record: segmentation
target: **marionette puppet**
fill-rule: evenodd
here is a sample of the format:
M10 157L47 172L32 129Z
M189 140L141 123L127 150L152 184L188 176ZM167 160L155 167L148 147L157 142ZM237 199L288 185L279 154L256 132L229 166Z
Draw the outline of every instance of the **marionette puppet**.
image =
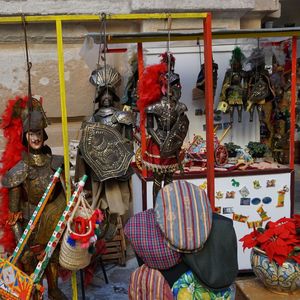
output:
M220 102L217 109L225 113L230 112L230 122L233 122L233 115L236 108L238 115L238 122L242 122L242 112L244 103L245 87L245 76L246 74L243 70L243 63L245 60L245 56L239 47L236 47L232 52L232 56L230 62L230 68L226 71L222 87L220 98Z
M3 165L1 170L2 180L1 196L2 198L1 216L3 235L0 242L8 253L11 253L15 243L20 239L24 229L41 198L57 168L63 164L63 157L52 155L51 150L48 146L44 144L48 137L45 130L47 126L47 122L45 114L39 101L30 97L25 97L9 100L7 107L2 117L3 121L1 125L7 140L6 148L2 157ZM45 248L66 206L66 199L61 183L57 183L51 196L47 203L22 255L21 260L24 270L27 274L31 274L34 270L38 260L43 254ZM58 247L50 260L45 272L47 278L49 299L68 299L58 287L58 273L59 269L58 260Z
M89 180L86 185L87 189L90 189L92 196L92 208L98 208L107 212L109 223L106 232L105 238L108 240L112 238L116 232L117 228L117 217L127 213L131 196L129 180L133 172L130 166L131 159L133 155L132 146L132 133L133 119L131 111L122 111L114 105L120 101L116 93L116 88L121 81L121 77L118 71L108 64L93 71L90 78L90 82L96 86L97 91L94 112L89 121L82 124L82 134L79 146L79 151L77 157L75 178L79 178L84 174L89 174Z
M247 63L250 63L251 69L248 73L247 88L247 106L246 110L250 113L250 122L254 121L253 120L253 116L255 108L257 109L260 121L263 121L263 105L268 102L274 100L275 94L271 86L269 73L265 68L265 59L264 54L262 49L257 48L252 51L251 56L247 59Z
M174 55L167 53L161 55L162 59L160 64L148 66L144 71L140 80L138 87L139 98L137 104L138 110L146 112L148 137L146 144L146 150L142 158L142 162L145 167L153 171L154 182L153 185L153 197L154 203L158 192L161 188L163 184L166 185L172 181L174 172L180 167L180 153L182 145L187 133L189 125L189 121L186 115L187 108L186 105L179 101L181 94L180 76L174 72L175 60Z

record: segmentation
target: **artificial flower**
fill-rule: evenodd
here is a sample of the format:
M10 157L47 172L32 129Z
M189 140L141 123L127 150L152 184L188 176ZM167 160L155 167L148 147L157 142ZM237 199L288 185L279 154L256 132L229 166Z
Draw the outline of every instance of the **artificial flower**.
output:
M270 261L274 261L281 265L288 259L294 259L298 263L300 263L300 215L294 215L293 219L284 217L274 222L271 221L267 223L265 228L256 228L250 233L241 238L240 241L243 242L243 249L257 247L266 252L266 254Z

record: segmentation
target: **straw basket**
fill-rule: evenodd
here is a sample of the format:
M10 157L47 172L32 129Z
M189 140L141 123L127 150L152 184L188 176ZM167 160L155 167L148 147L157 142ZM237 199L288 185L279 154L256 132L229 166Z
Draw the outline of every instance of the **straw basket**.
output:
M90 264L91 259L92 255L88 252L88 248L82 248L80 242L77 240L75 246L71 246L68 242L68 238L74 229L73 219L79 216L89 220L93 213L93 211L89 205L84 198L80 196L77 203L75 208L67 224L67 227L62 240L59 257L59 262L62 267L68 270L75 271L84 268ZM89 227L86 233L81 235L83 237L89 235L92 229L91 223L90 221Z

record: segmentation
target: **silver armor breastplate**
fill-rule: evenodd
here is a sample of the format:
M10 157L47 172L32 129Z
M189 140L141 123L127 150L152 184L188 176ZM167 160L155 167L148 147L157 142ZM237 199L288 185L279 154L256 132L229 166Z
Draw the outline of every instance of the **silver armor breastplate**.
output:
M118 121L115 117L115 113L118 111L117 109L113 107L108 107L110 108L100 108L94 116L95 123L96 122L97 122L103 125L106 125L115 129L121 132L122 128L121 123L120 125Z

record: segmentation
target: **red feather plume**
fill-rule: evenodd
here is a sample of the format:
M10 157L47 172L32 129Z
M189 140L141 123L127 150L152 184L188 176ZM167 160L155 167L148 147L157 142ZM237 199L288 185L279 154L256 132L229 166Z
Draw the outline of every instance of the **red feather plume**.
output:
M161 79L163 74L167 73L167 66L164 62L159 64L153 65L146 67L139 81L138 86L138 92L139 98L137 102L137 106L140 111L144 110L148 106L156 102L161 98L162 94L162 83Z
M3 131L4 138L6 139L6 145L0 161L2 165L0 169L0 178L9 170L21 160L21 153L26 150L22 143L22 132L23 128L21 115L25 108L29 97L17 98L8 100L7 106L2 116L2 122L0 127ZM15 239L11 228L6 223L9 212L9 204L8 189L1 186L0 191L1 202L0 203L0 229L4 233L0 239L0 245L2 245L5 251L9 253L15 248Z

